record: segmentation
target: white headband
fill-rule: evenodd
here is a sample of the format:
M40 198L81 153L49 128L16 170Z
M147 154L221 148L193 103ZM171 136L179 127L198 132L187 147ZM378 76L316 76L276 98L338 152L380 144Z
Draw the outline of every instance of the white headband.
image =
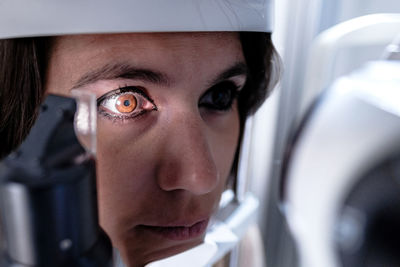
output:
M1 0L0 5L0 38L7 38L92 33L143 32L215 31L249 31L272 32L272 0L266 0L67 0Z

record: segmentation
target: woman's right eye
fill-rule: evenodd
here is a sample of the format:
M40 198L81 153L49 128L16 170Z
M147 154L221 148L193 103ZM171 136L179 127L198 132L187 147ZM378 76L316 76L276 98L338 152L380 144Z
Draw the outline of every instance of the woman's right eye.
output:
M134 118L147 112L154 110L158 110L153 100L139 87L131 86L127 86L125 87L116 89L98 98L97 103L98 109L98 113L108 118L115 119L129 119Z

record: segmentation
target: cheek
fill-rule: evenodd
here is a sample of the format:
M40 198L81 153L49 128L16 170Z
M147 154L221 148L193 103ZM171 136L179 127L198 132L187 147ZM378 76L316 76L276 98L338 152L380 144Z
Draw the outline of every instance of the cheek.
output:
M152 176L154 159L151 158L152 154L146 149L150 145L148 141L140 137L135 138L138 134L137 132L127 131L116 131L121 127L112 126L111 123L106 125L99 125L98 130L97 159L97 176L99 203L100 223L109 235L113 236L113 231L117 229L125 229L137 219L141 217L149 195L154 194L150 191L157 188L153 179L145 179Z
M235 109L226 119L225 117L223 122L219 121L215 121L215 126L214 130L210 134L210 145L214 157L215 163L219 171L220 175L222 179L220 180L226 181L230 173L237 148L238 145L240 129L239 116Z

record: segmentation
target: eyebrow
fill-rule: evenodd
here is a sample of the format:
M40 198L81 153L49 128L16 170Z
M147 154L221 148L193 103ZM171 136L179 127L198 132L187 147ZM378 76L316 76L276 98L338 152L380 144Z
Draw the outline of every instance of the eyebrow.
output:
M124 79L133 79L140 80L157 84L162 85L169 85L171 81L166 75L157 71L149 69L136 67L130 64L122 63L116 63L112 64L108 64L104 66L84 74L84 75L79 78L72 88L73 89L87 85L95 82L101 80L109 80L121 78Z
M217 77L215 80L213 80L212 84L216 84L220 82L236 76L238 76L245 75L247 78L248 74L248 69L247 65L243 62L238 62L223 72L219 75Z
M104 66L84 74L85 75L81 76L71 89L75 89L95 82L101 80L109 80L121 78L124 79L133 79L140 80L145 82L149 82L160 85L167 85L167 86L171 84L171 79L164 74L160 72L154 70L143 68L138 68L130 64L124 63L115 63L113 64L108 64ZM248 69L247 65L243 62L238 62L223 72L214 79L212 83L213 84L226 80L235 76L246 75L246 77L248 73Z

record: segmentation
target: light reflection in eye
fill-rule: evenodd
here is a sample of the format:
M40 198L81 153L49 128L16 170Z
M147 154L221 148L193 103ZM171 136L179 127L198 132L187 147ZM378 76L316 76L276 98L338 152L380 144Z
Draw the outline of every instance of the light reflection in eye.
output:
M143 114L149 111L158 110L152 99L146 94L142 88L133 86L125 86L127 87L120 88L107 93L99 98L97 99L98 112L99 114L111 119L125 119L134 118Z

